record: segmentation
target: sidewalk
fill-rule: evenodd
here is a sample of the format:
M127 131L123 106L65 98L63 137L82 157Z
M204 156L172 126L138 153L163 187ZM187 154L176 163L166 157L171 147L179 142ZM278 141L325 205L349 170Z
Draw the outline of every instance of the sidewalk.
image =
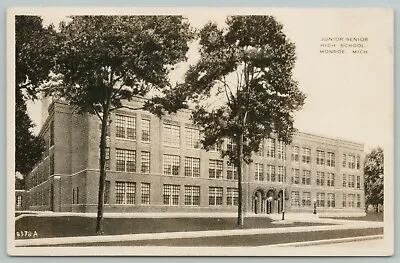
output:
M208 212L195 212L191 213L175 212L138 212L130 213L125 212L121 213L104 213L104 218L191 218L196 217L203 218L208 217L237 218L237 212L216 212L212 213ZM39 212L32 213L32 212L20 215L15 218L15 221L27 216L47 217L51 217L58 216L60 217L65 216L75 216L95 218L97 215L97 213L87 213L65 212L37 211ZM338 219L331 219L327 217L320 218L319 216L325 216L325 214L299 213L285 213L285 219L300 222L320 222L322 222L318 220L327 220L330 222L332 222L328 220L336 220ZM248 213L244 215L247 218L259 217L258 218L263 217L270 218L274 220L281 220L283 214L272 213L274 214L266 214L264 213L260 214ZM337 216L341 216L338 213Z
M215 237L226 236L235 236L246 235L244 236L263 234L290 233L325 231L348 230L375 228L380 228L384 226L383 222L372 222L362 221L340 220L314 217L310 216L306 217L306 216L301 217L298 214L287 217L285 214L285 219L288 218L287 220L276 220L275 223L280 224L287 224L291 222L309 222L330 223L335 225L314 226L269 228L259 229L240 229L230 230L196 231L178 232L156 233L137 234L98 236L69 237L55 238L45 238L33 239L15 240L15 246L32 246L49 245L72 244L87 243L125 241L152 240L157 240L179 238ZM71 217L71 212L67 214ZM165 218L169 216L164 214Z

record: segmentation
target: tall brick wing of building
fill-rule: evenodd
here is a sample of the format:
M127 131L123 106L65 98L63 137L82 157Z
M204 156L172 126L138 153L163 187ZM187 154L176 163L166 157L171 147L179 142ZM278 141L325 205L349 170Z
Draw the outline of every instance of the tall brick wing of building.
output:
M209 151L203 150L200 143L201 133L199 127L194 126L190 120L190 111L183 111L160 118L145 111L120 108L110 116L106 159L105 212L165 212L236 212L238 202L237 175L236 168L225 158L221 158L219 150L223 147L236 147L232 141L226 140ZM297 132L291 145L286 145L273 137L264 140L258 152L254 154L252 163L244 167L244 208L247 213L294 213L299 212L336 213L351 212L360 213L364 211L364 185L361 166L363 159L364 146L358 143ZM75 114L73 108L62 102L56 101L49 104L47 117L39 134L46 140L46 150L41 160L27 177L28 189L24 196L24 209L35 210L48 210L56 212L96 212L98 192L100 123L96 116ZM126 103L133 109L143 104L144 99L138 98Z

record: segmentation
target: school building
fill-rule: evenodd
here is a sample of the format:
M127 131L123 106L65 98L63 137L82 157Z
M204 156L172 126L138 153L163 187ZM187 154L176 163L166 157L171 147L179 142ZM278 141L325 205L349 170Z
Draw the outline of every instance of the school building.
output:
M236 147L230 139L208 151L201 149L199 129L191 123L189 110L160 118L145 111L121 108L111 114L107 137L106 162L107 170L104 206L105 212L164 212L237 212L238 194L237 169L219 154L221 147ZM244 165L243 178L244 210L248 213L279 213L312 212L316 209L317 213L352 212L364 212L364 187L363 176L364 148L363 144L304 133L296 131L291 145L286 145L274 138L265 139L259 151L254 154L252 164ZM48 115L41 129L40 135L45 139L47 147L42 159L28 176L26 181L27 187L23 197L16 197L20 209L72 212L97 212L99 168L100 121L96 115L83 115L76 113L72 107L62 102L52 102L48 108ZM127 103L132 108L136 108L144 103L140 98Z

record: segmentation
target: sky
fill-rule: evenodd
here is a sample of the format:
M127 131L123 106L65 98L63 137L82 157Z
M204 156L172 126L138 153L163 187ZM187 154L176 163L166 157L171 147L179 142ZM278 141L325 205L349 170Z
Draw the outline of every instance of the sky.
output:
M193 9L176 9L170 10L165 8L161 10L136 8L132 10L124 9L122 14L135 13L182 13L190 22L193 27L200 28L209 21L216 21L222 28L227 15L238 14L263 14L272 15L283 24L284 31L288 38L296 44L297 61L294 71L294 77L299 83L299 87L307 96L303 109L296 113L295 126L298 130L314 134L353 141L365 144L365 152L379 145L384 148L393 146L394 100L393 67L393 22L392 13L385 9L327 9L285 8L229 9L225 8ZM58 12L41 11L35 13L42 16L45 25L52 23L57 24L71 14L87 14L87 11L63 9ZM192 44L188 54L188 61L179 65L172 75L171 79L179 79L190 63L194 63L198 59L197 44ZM38 102L28 106L30 114L39 129L41 120L41 106ZM110 10L105 11L121 14L121 10ZM359 46L341 48L344 44ZM92 10L89 12L103 12L104 10ZM353 50L361 52L353 55ZM321 44L332 46L321 47ZM327 50L331 53L320 53Z

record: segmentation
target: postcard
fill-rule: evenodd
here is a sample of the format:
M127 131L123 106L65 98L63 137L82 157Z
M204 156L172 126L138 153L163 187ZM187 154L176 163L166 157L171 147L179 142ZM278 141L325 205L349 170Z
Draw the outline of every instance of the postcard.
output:
M72 256L177 256L389 256L394 254L394 16L391 8L124 8L96 8L16 7L7 11L7 183L7 242L9 255Z

